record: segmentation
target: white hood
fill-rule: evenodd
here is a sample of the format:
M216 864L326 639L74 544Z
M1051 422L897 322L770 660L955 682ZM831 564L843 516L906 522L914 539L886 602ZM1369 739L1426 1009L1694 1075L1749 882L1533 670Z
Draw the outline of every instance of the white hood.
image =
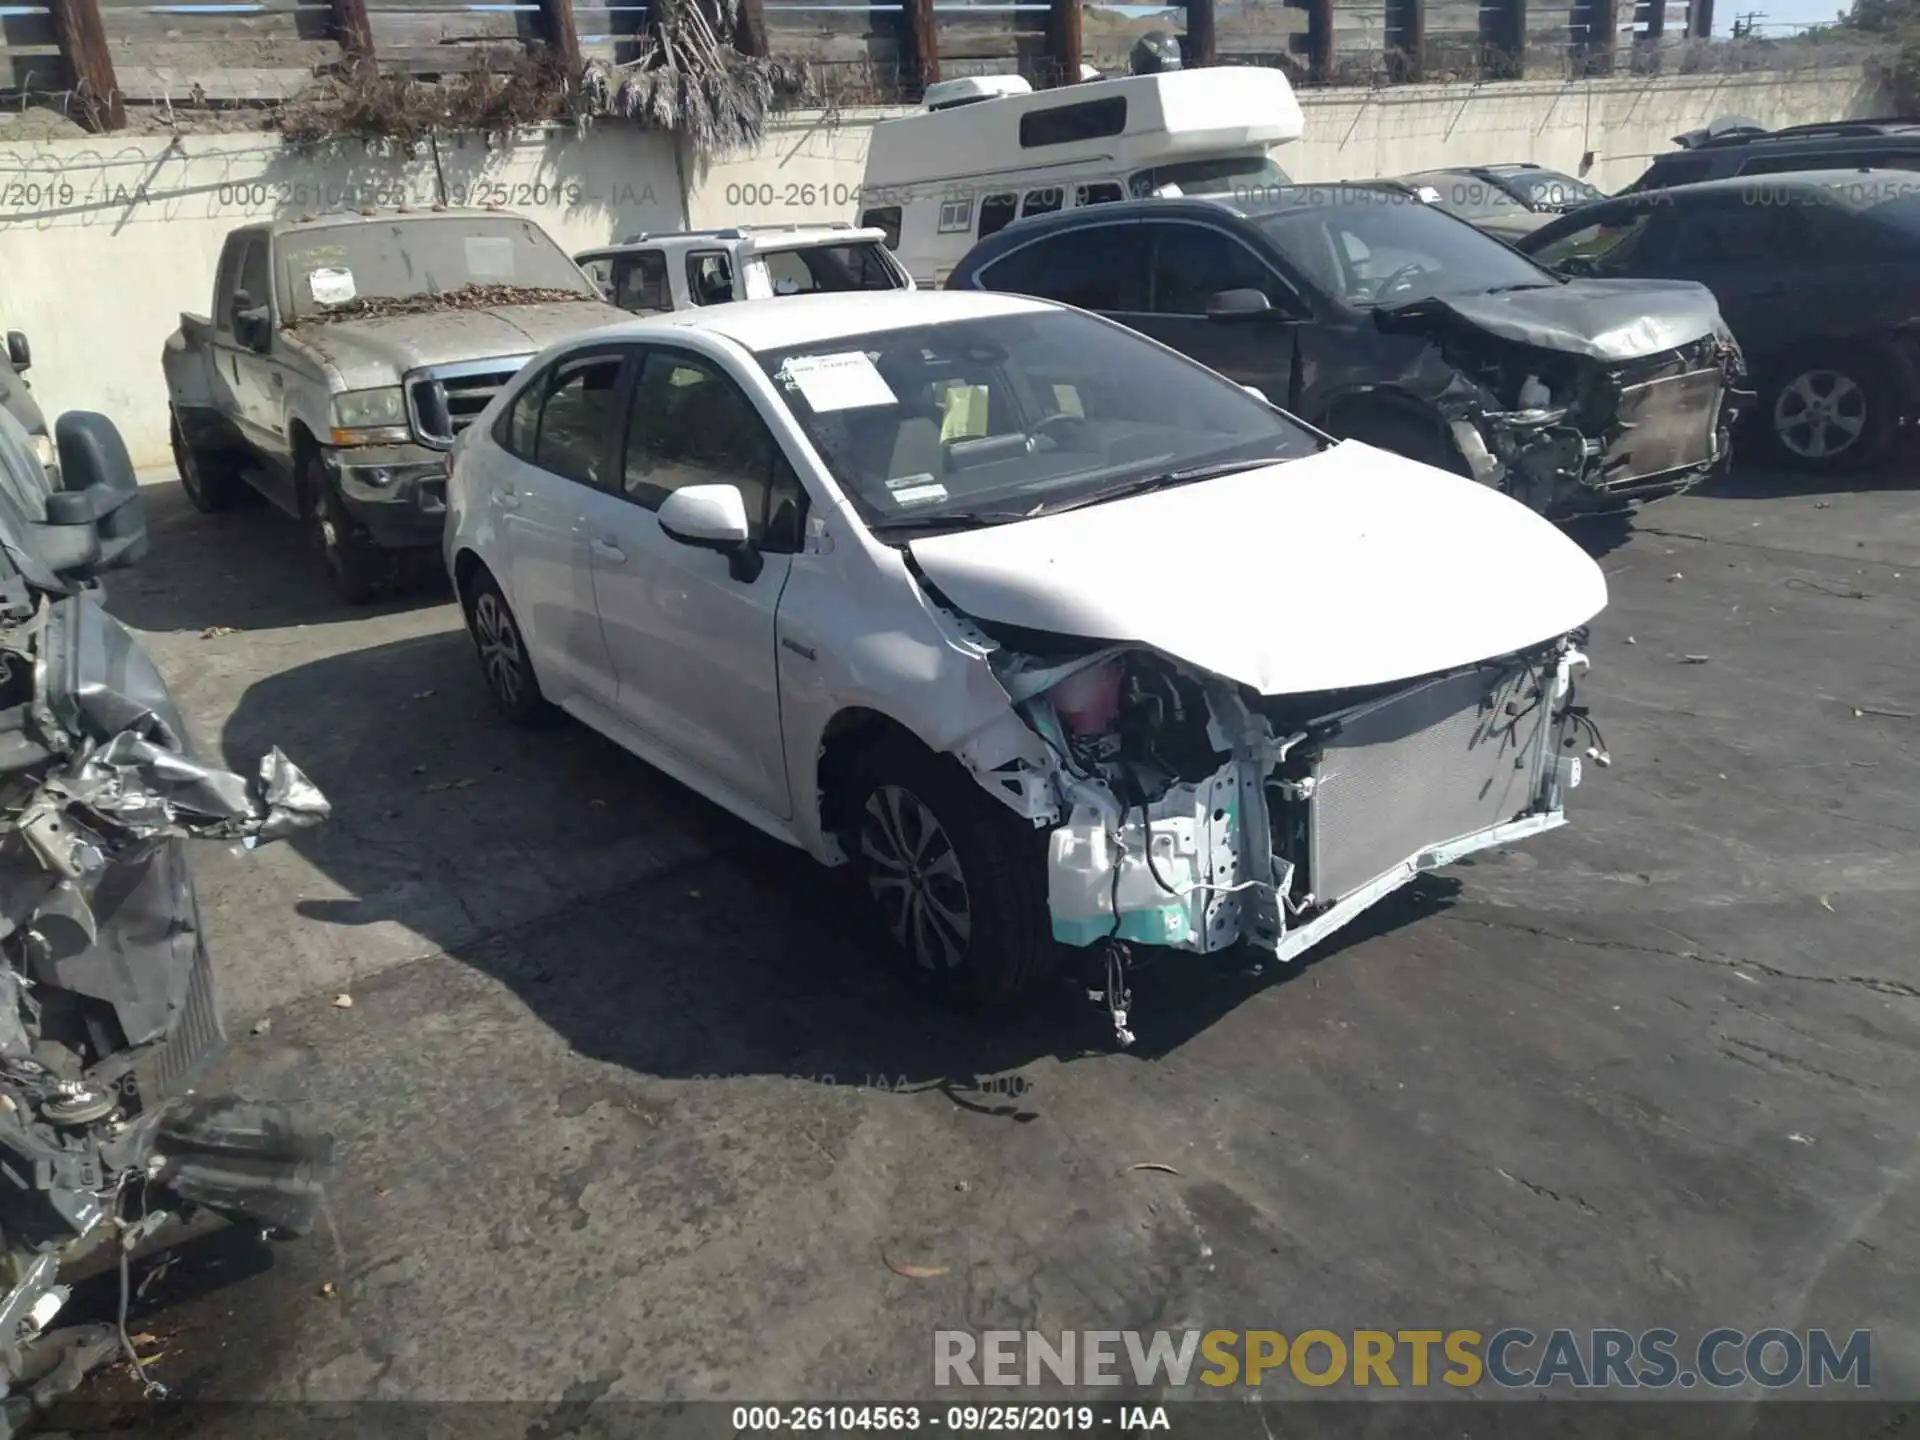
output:
M1500 656L1556 637L1592 619L1607 603L1605 580L1597 564L1555 525L1495 489L1350 440L1311 457L1051 516L914 541L910 552L923 573L960 610L983 620L1072 636L1140 643L1271 696L1386 683Z

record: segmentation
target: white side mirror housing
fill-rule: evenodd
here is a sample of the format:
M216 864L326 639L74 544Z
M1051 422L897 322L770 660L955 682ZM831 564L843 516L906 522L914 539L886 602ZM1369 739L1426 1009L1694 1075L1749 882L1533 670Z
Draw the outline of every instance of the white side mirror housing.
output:
M657 515L661 527L670 537L683 543L723 550L745 545L750 540L751 530L741 491L733 484L717 483L684 487L673 492L663 501Z

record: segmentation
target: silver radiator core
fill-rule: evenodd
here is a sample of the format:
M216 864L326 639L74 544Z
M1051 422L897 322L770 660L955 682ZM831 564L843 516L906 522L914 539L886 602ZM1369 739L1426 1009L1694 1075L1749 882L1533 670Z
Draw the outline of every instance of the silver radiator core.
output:
M1313 788L1308 806L1308 885L1317 903L1326 904L1346 896L1422 850L1507 822L1534 808L1554 743L1548 695L1552 670L1530 670L1516 663L1441 677L1343 713L1341 731L1326 743L1312 774Z

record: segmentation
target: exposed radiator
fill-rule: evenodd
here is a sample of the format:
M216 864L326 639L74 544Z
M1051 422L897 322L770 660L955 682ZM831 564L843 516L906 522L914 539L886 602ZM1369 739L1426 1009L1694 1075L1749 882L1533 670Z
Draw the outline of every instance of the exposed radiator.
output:
M1346 896L1422 850L1512 820L1532 809L1541 791L1544 767L1552 762L1551 671L1511 664L1440 677L1344 713L1339 733L1325 743L1311 774L1314 784L1307 810L1307 887L1321 905Z

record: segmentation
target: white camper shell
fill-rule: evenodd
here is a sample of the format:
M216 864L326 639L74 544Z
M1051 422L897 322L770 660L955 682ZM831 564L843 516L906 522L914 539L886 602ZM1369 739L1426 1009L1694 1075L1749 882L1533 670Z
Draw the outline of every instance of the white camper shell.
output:
M920 286L938 288L970 246L1021 216L1157 193L1210 194L1241 192L1291 183L1269 152L1301 138L1304 119L1289 81L1278 69L1230 66L1099 80L1036 92L1015 77L986 77L929 87L926 110L873 126L866 165L860 225L886 230L892 248Z

